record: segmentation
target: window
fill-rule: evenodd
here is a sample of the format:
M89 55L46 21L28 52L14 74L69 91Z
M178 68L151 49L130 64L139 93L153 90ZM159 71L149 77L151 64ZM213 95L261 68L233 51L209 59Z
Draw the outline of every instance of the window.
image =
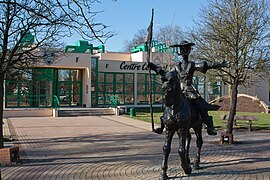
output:
M149 104L150 102L150 90L149 75L147 74L138 74L137 87L137 100L138 104ZM151 87L152 89L152 99L153 103L159 104L163 102L163 98L162 85L161 81L160 76L155 75L151 75L152 81Z
M98 105L101 106L109 106L117 104L134 104L134 74L120 73L99 73L98 76Z
M58 70L58 80L61 81L69 81L70 79L70 70Z

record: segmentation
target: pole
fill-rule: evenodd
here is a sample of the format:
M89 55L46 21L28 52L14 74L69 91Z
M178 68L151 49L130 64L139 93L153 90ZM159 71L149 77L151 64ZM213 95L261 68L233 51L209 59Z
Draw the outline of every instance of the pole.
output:
M146 40L147 54L147 61L149 65L150 62L151 48L153 27L153 21L154 13L154 9L152 9L152 14L150 24L148 28L147 41ZM150 109L151 119L152 127L152 131L154 131L154 125L153 110L152 101L153 103L152 96L152 81L151 74L151 70L149 67L149 83L150 99Z

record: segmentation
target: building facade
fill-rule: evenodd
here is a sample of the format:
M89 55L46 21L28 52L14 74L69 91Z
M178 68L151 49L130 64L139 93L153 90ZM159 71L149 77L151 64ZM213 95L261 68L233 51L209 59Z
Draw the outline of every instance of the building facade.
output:
M5 79L5 108L37 108L66 107L108 107L120 105L142 105L149 104L150 94L149 71L147 67L146 56L146 52L140 51L132 53L119 53L105 52L104 46L93 47L81 49L77 48L79 46L68 46L71 50L66 49L66 53L54 59L45 59L25 73L18 79ZM205 99L209 101L221 96L227 92L221 81L217 80L213 82L208 81L204 75L199 75L194 78L194 85ZM152 98L155 104L163 104L161 79L153 72L151 76L152 82ZM154 63L156 59L165 58L171 60L167 53L162 54L159 52L153 52L151 58ZM269 86L267 91L259 88L254 93L260 98L260 94L265 97L265 92L269 93Z

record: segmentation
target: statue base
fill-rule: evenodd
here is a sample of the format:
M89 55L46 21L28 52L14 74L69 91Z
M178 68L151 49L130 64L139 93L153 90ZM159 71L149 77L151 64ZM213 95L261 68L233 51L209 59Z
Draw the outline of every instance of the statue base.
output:
M0 164L3 165L12 165L12 163L18 163L20 160L19 147L3 147L5 148L0 148Z
M223 134L220 136L220 144L226 144L224 143L233 144L233 134L225 134L227 133Z

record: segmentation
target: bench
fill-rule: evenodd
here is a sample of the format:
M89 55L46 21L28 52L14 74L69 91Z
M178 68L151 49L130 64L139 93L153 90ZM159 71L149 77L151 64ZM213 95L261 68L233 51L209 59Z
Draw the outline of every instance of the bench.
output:
M255 124L255 121L258 121L258 118L256 116L244 115L235 115L234 118L234 128L235 128L247 125L249 131L253 131L253 124ZM222 115L221 118L222 120L226 120L227 121L223 123L228 123L229 116L227 115Z

